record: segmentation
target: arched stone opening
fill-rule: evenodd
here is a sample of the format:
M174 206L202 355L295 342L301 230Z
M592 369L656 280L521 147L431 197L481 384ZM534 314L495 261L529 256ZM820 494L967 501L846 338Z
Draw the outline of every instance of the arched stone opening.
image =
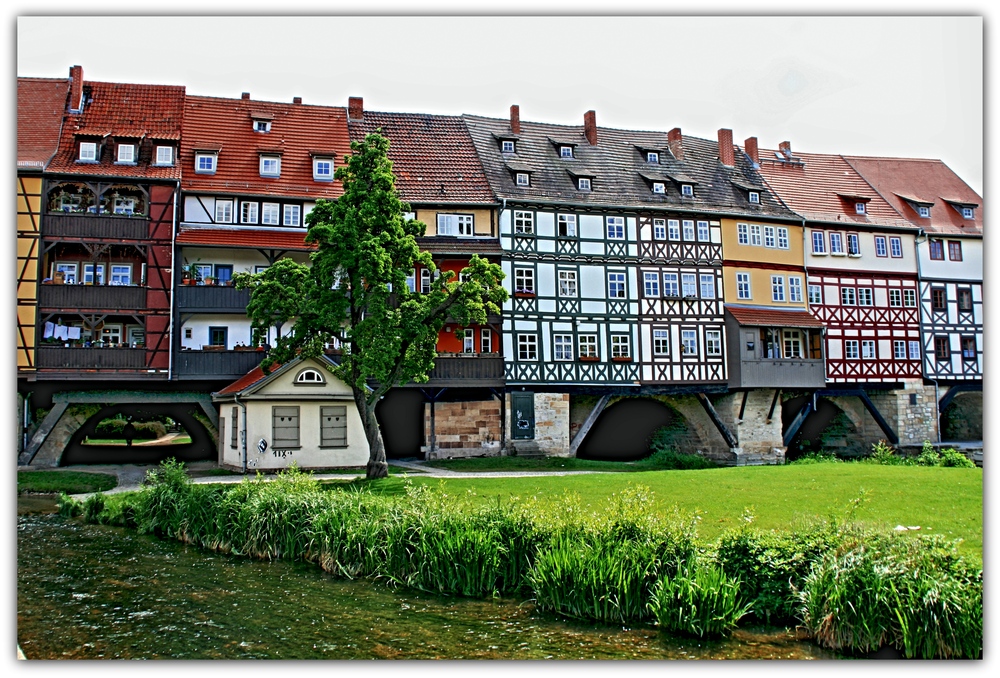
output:
M959 392L940 414L941 440L947 442L981 441L983 437L983 395L981 391Z
M817 408L809 414L789 444L786 451L786 460L791 461L811 452L831 452L843 457L860 456L868 453L869 447L865 442L863 417L868 416L858 398L849 399L845 397L828 398L818 397L816 401ZM804 405L812 398L811 394L788 399L782 403L782 430L784 434ZM857 401L856 406L847 400Z
M396 388L390 390L377 405L375 414L381 430L387 458L420 458L424 434L424 410L425 398L419 389Z
M651 451L650 445L654 435L660 430L660 441L680 452L693 453L706 447L701 435L675 407L663 398L630 397L614 401L603 411L579 447L577 453L577 458L597 460L631 461L647 457Z

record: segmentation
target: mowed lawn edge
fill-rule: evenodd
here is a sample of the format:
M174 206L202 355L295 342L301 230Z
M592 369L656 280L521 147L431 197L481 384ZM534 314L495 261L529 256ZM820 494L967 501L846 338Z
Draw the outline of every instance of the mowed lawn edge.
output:
M457 495L474 496L478 502L514 496L526 499L534 497L542 505L560 502L567 492L579 494L585 510L604 511L608 497L633 483L648 486L654 493L652 510L669 513L675 505L682 514L699 514L698 535L700 542L711 543L723 532L743 523L746 508L752 510L755 524L762 529L789 530L819 519L844 518L856 498L863 497L853 514L853 519L876 526L920 527L912 534L940 534L950 539L962 538L961 552L982 559L983 519L982 469L935 467L886 466L858 463L822 463L797 465L740 467L699 470L682 470L533 477L469 478L431 478L411 477L413 481Z

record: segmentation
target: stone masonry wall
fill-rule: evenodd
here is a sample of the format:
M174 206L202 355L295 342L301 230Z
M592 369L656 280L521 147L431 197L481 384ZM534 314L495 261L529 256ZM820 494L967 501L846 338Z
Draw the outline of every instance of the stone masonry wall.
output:
M534 440L513 440L511 427L513 423L512 418L508 416L507 427L507 452L512 455L533 456L568 456L570 440L570 394L552 393L534 393L535 436ZM508 413L512 411L509 393L507 399Z
M934 386L926 386L916 381L904 382L904 389L881 393L872 393L868 395L875 406L897 434L900 446L921 445L924 440L937 441L937 422ZM916 404L910 404L911 395L916 396ZM880 436L884 438L881 429L877 429Z
M754 389L747 392L747 401L742 419L738 418L743 398L743 392L730 393L713 400L714 406L720 418L737 438L739 445L733 452L735 456L734 465L740 466L749 465L784 464L786 449L783 444L780 400L776 405L771 420L766 419L775 393L773 389Z
M421 449L427 459L476 456L496 456L501 454L500 445L501 415L499 400L494 399L487 401L474 401L426 403L424 407L424 438L427 443ZM431 406L435 407L435 423L436 449L431 453L429 446L431 433L430 418Z

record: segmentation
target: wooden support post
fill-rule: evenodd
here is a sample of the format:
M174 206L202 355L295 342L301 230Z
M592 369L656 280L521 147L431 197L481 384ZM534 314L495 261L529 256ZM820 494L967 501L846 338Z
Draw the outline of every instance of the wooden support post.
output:
M868 411L885 434L889 442L894 445L898 444L899 440L897 435L888 423L882 416L870 399L865 391L859 391L859 396Z
M748 390L744 390L742 395L742 399L739 414L739 420L742 421L744 417L744 414L749 392Z
M570 456L575 457L580 446L599 416L606 407L611 395L605 395L600 398L595 406L574 437L570 445Z
M26 465L30 464L34 457L56 425L63 414L69 406L69 402L56 402L32 437L30 442L18 458L18 465Z
M711 402L704 393L698 393L697 396L701 404L720 433L723 437L730 448L738 448L738 440L722 421L715 410Z
M810 413L816 408L814 406L815 394L812 400L807 401L791 423L783 438L783 445L787 448Z
M770 423L773 417L774 412L781 390L776 388L770 407L767 418L767 423Z

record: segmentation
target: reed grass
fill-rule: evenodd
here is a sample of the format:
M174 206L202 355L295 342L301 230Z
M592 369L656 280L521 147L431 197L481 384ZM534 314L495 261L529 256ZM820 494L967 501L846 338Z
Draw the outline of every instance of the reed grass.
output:
M720 566L692 560L671 577L661 578L654 587L648 606L662 629L699 637L720 637L730 634L742 618L748 614L752 604L745 602L741 593L739 579L728 577Z

